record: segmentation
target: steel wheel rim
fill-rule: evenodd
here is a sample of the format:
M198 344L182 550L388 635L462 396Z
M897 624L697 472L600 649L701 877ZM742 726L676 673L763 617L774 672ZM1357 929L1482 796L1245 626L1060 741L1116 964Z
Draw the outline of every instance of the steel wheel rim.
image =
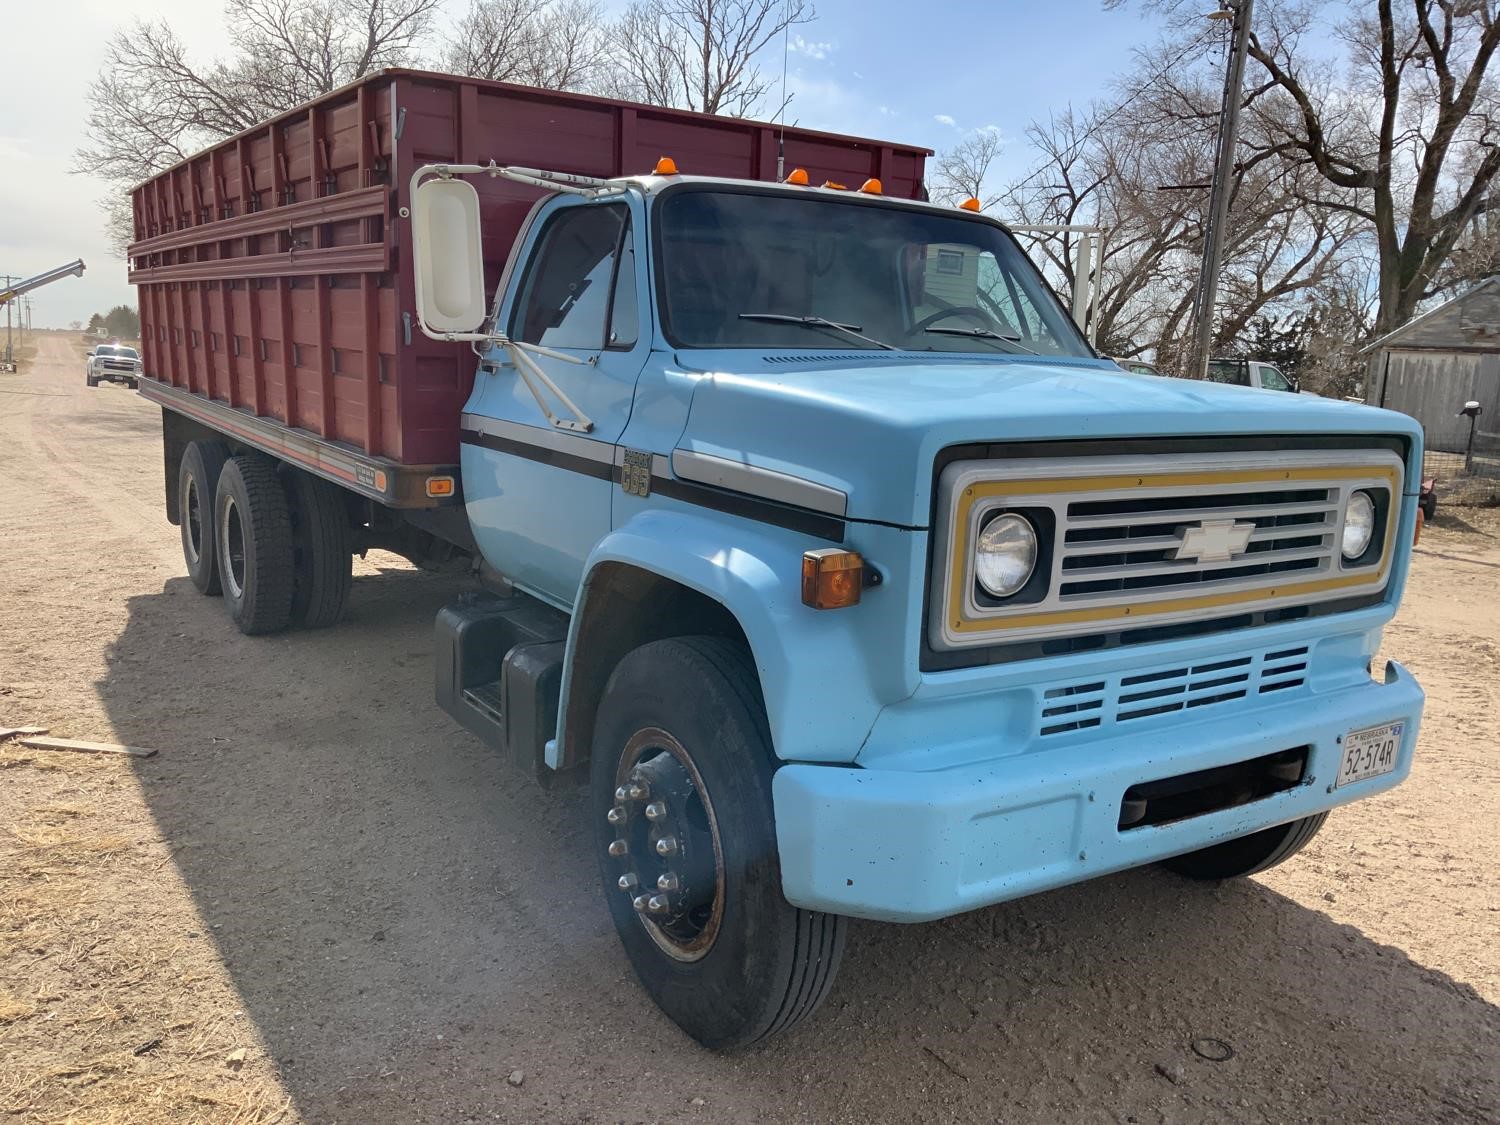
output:
M222 582L234 599L238 600L243 595L245 576L245 558L243 525L237 505L232 496L226 495L223 502L220 524L220 554L223 572Z
M202 519L199 503L199 496L195 477L189 475L184 500L184 519L187 529L187 546L190 560L194 565L200 561L202 552Z
M610 870L618 872L617 890L630 896L637 920L656 946L675 961L695 962L708 954L722 929L725 903L725 865L718 823L705 784L690 754L672 734L653 726L636 732L623 749L616 768L616 801L609 813L613 834ZM620 800L621 794L648 775L666 779L668 792ZM656 914L639 903L663 896L673 904L666 910ZM668 836L678 841L678 850L666 856L657 854L657 843ZM669 874L681 874L686 885L668 890L658 879ZM667 813L653 821L649 806L666 796ZM617 855L614 849L622 839L629 850ZM634 877L638 882L627 885L625 878ZM711 878L711 894L704 893Z

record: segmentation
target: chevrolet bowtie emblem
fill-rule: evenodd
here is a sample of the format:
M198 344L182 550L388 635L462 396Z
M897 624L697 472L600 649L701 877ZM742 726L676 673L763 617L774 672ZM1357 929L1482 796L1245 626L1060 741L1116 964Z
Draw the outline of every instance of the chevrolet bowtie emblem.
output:
M1173 557L1177 560L1193 560L1203 563L1227 561L1245 551L1255 524L1248 522L1237 522L1231 519L1204 521L1198 525L1180 530L1181 542Z

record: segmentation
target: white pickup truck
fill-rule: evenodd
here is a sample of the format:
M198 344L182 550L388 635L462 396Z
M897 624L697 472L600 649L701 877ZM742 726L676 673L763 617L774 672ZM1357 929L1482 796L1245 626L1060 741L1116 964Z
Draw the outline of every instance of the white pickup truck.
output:
M1208 362L1207 379L1214 382L1294 393L1300 393L1300 389L1296 382L1272 365L1261 361L1238 359L1215 359Z
M129 346L105 343L97 346L86 356L86 384L92 388L102 381L119 381L133 389L138 386L138 380L142 372L142 361L136 349Z

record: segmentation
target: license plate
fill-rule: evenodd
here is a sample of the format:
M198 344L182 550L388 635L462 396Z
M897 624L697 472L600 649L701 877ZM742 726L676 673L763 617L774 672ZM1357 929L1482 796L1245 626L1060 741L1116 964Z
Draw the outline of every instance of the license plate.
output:
M1342 759L1335 786L1338 787L1388 773L1394 770L1404 730L1404 721L1350 732L1344 737Z

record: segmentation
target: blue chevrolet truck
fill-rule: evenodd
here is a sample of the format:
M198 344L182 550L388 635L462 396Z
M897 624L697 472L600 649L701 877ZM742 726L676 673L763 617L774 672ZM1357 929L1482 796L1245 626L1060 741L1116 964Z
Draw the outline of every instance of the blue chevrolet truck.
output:
M395 460L363 462L343 443L175 383L169 302L147 302L148 338L166 342L141 390L164 406L169 504L199 589L221 593L246 632L328 622L348 588L348 552L373 543L412 552L421 532L470 553L483 580L437 619L437 701L458 720L538 779L588 785L604 900L642 987L689 1036L714 1049L751 1043L807 1018L831 990L850 918L920 923L1153 862L1202 881L1244 877L1287 860L1314 838L1333 808L1395 787L1410 770L1424 696L1407 670L1375 655L1403 590L1416 523L1422 433L1409 417L1342 402L1129 374L1093 350L1000 220L883 192L880 183L819 185L795 166L773 180L694 175L665 159L646 175L597 176L475 159L399 166L399 211L389 217L413 280L408 338L463 349L474 377L461 410L459 463L424 477L429 507L375 502L406 488ZM489 279L480 190L502 182L531 191L498 279ZM171 270L144 242L136 269Z

